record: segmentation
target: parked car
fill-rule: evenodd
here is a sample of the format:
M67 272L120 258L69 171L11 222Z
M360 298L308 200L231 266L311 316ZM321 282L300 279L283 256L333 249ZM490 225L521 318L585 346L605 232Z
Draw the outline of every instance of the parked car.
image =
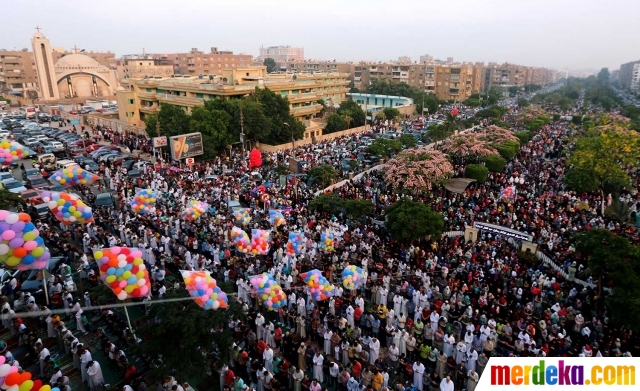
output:
M11 179L15 179L11 173L7 172L0 172L0 182Z
M24 184L27 188L36 189L42 189L47 188L49 187L49 183L40 175L35 175L37 176L32 176L28 177Z
M23 200L32 205L38 205L43 203L43 201L41 197L37 191L33 189L28 189L26 190L21 192L20 195Z
M25 180L29 177L40 175L40 171L38 169L32 168L30 168L23 171L22 172L22 179Z
M9 179L1 182L2 186L11 192L17 194L27 189L23 184L18 181L14 179Z
M84 168L88 168L89 171L94 172L98 172L99 170L99 165L95 162L94 161L89 159L85 159L80 165Z
M95 206L114 206L114 201L113 196L109 193L101 193L96 196L94 203Z

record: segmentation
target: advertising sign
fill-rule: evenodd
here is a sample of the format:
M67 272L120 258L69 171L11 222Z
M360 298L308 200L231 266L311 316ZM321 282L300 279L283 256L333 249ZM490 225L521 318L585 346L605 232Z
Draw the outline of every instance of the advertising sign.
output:
M158 137L154 137L153 140L153 146L154 148L158 148L162 147L167 146L167 137L165 136L162 136Z
M185 160L185 164L188 166L192 166L196 163L195 162L193 158L186 158Z
M171 137L170 139L170 143L172 159L179 160L196 156L203 154L203 145L201 133L193 133Z

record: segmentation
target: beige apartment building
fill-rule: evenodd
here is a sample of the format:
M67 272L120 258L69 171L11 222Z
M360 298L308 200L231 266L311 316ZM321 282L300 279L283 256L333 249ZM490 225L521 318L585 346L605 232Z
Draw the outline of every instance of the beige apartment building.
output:
M211 47L210 52L206 53L195 48L186 53L160 54L149 54L148 57L155 59L164 64L169 64L173 66L175 74L196 76L200 75L219 74L224 70L242 68L252 65L253 56L244 54L235 54L231 51L221 51L216 47Z
M331 73L349 73L352 81L353 74L355 67L354 63L350 62L322 61L307 60L305 61L276 61L276 72L301 73L326 72Z
M262 64L266 58L270 58L277 62L287 62L285 61L304 62L304 48L298 47L285 46L279 45L281 46L273 46L267 47L261 46L259 50L259 57L255 60Z
M176 75L172 77L155 76L157 77L122 79L122 89L116 92L120 119L126 121L129 125L144 126L144 119L146 115L159 112L160 102L176 105L190 113L194 107L202 107L206 100L234 97L240 98L249 94L257 88L267 88L289 99L292 114L307 125L308 132L317 132L316 136L320 135L321 128L314 128L315 124L312 120L319 117L323 107L317 101L323 99L338 103L346 99L346 94L349 90L349 75L345 73L281 74L267 74L265 65L223 70L220 75L203 76L202 78L185 75ZM311 137L309 133L304 138Z
M127 78L144 78L145 76L152 77L158 76L169 77L174 74L174 68L172 64L167 61L159 59L155 59L149 56L145 55L140 56L136 55L131 55L129 56L123 56L119 62L118 60L117 71L118 76L120 79Z

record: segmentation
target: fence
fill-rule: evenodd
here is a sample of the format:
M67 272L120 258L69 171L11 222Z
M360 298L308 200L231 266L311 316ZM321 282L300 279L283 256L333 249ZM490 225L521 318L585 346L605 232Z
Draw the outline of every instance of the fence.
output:
M311 144L315 142L325 141L344 136L351 135L364 132L366 128L370 129L370 126L362 126L342 131L324 135L316 136L313 138L308 138L300 140L296 140L295 143L287 143L273 146L268 144L256 143L258 149L264 152L276 152L280 150L287 149L292 149L294 146L297 147Z
M86 114L83 119L86 124L95 126L99 125L108 127L115 131L122 133L123 132L136 133L134 134L145 135L147 131L143 128L131 125L124 121L118 119L106 117L102 115L98 114Z

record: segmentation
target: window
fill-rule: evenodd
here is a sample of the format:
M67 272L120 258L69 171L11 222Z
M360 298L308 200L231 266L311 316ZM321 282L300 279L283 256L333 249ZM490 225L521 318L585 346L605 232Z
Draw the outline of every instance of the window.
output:
M128 102L130 104L135 104L135 99L129 99Z

